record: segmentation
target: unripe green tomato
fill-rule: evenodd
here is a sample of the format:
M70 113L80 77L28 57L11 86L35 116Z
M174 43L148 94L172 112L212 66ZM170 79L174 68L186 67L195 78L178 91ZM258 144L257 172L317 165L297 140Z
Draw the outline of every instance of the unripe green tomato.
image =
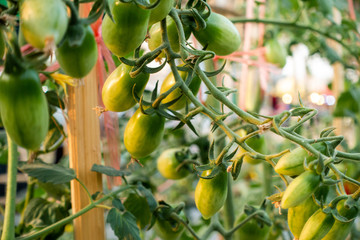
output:
M126 111L132 107L136 104L133 94L133 89L135 84L134 92L140 98L144 90L149 79L149 74L145 73L141 73L134 78L131 78L129 74L132 68L132 67L125 64L121 64L109 75L105 82L103 86L102 93L102 99L105 106L107 110L118 112Z
M241 239L247 240L245 239L254 240L263 240L267 239L270 233L270 231L271 227L265 224L264 224L262 228L259 225L255 219L253 218L237 230L235 234L236 238L237 239ZM242 221L246 219L248 217L246 214L242 214L238 220L235 222L238 224Z
M182 92L181 88L177 88L172 92L171 92L167 97L163 99L162 103L167 103L179 98L176 102L169 107L169 109L174 110L179 110L185 107L188 102L189 105L190 101L187 98ZM167 91L173 86L177 83L174 76L172 72L164 79L160 90L160 94L161 94ZM200 87L201 81L201 80L196 74L189 85L189 88L195 96L198 92ZM179 72L181 77L181 78L185 81L189 72L181 71Z
M292 233L296 239L298 239L303 228L308 219L320 208L316 205L311 195L310 197L299 205L288 209L288 214L287 216L289 228Z
M299 205L313 194L319 186L321 181L321 176L316 173L312 171L306 171L294 179L289 185L286 189L282 198L281 203L281 207L285 209L298 206Z
M225 202L227 195L228 182L227 171L222 171L212 179L206 179L200 178L195 190L195 203L198 209L202 215L204 219L209 219L217 212L221 209ZM202 176L209 176L212 170L208 170L203 172Z
M162 176L168 179L172 179L175 180L183 178L187 176L189 172L186 168L183 167L179 169L179 171L176 170L180 163L181 163L178 158L180 158L184 155L183 150L185 149L179 148L171 148L173 149L168 149L163 152L162 153L157 160L157 166L158 170Z
M344 240L349 234L354 223L355 219L349 222L344 223L336 219L335 218L335 222L331 229L322 240ZM351 208L346 208L345 204L344 204L346 200L345 199L340 201L337 205L337 209L340 215L345 217L349 219L356 218L359 212L359 210L356 206Z
M125 56L136 49L145 39L147 33L147 29L150 16L150 10L140 8L135 2L125 3L120 2L122 1L117 1L111 6L111 10L115 23L106 15L103 20L102 25L102 35L104 42L106 46L111 52L119 57Z
M332 214L327 214L322 211L322 209L319 209L310 217L304 226L302 230L300 235L299 240L320 240L329 232L333 225L335 220Z
M180 50L179 38L176 25L172 18L171 17L167 17L166 19L167 23L167 34L171 49L175 52L179 52ZM150 38L148 40L148 45L150 50L152 51L154 50L162 44L162 36L161 23L156 23L150 28L149 33ZM187 39L190 37L191 31L189 27L187 26L183 26L184 28L185 38ZM159 56L159 58L164 58L165 56L164 52L162 52Z
M299 175L305 171L304 166L304 162L306 157L308 163L316 159L316 157L312 155L309 154L308 151L301 147L298 147L282 156L277 163L274 169L277 173L290 176L295 176ZM314 148L322 153L326 153L326 144L322 143L318 143L312 144Z
M49 126L49 115L48 104L39 79L38 74L35 70L29 69L21 70L14 73L7 73L5 70L0 77L0 113L4 127L11 138L16 144L27 149L33 150L37 150L45 138L47 134Z
M287 54L286 55L286 50L276 39L272 39L268 41L267 41L265 45L265 49L266 49L265 53L265 57L268 62L275 64L282 68L283 67L284 67L286 62L286 58Z
M151 12L149 22L149 26L153 25L155 23L160 21L166 17L169 13L174 4L175 1L173 0L160 0L159 4L154 8L150 10L152 11ZM158 0L150 0L150 3L154 3Z
M163 240L178 240L181 236L185 229L184 225L183 225L180 223L174 221L173 226L170 222L160 218L161 217L158 217L154 226L154 229L158 237L159 237ZM184 215L182 211L180 214L184 219Z
M81 44L77 45L71 46L68 38L65 39L60 46L56 49L56 56L59 63L61 67L67 75L76 78L80 78L84 77L92 70L95 65L97 61L98 54L97 45L93 32L90 26L84 26L85 34L84 38Z
M68 16L66 6L62 0L26 0L21 2L20 9L20 22L21 30L27 42L33 46L39 49L43 49L47 43L53 42L54 44L58 44L62 39L67 29L68 23Z
M147 115L141 112L140 107L130 119L126 126L124 133L124 143L125 147L132 157L137 159L145 157L152 153L159 145L163 137L165 120L164 118L156 113L151 114Z
M193 33L198 41L204 46L207 46L207 50L213 51L217 55L228 55L232 53L238 49L240 45L241 41L240 35L237 29L233 23L223 15L212 12L210 16L206 20L206 28L198 31L194 28Z

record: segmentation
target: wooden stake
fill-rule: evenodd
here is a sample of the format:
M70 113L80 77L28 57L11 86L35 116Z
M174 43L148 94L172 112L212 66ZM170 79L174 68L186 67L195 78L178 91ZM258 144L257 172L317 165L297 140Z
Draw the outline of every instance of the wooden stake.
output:
M83 79L84 83L75 87L68 87L68 115L69 119L68 124L68 135L69 155L70 167L76 171L77 176L84 184L88 189L91 194L102 190L102 179L100 174L90 171L93 164L101 164L100 139L100 130L98 117L93 109L98 104L97 99L98 90L96 69L94 68L88 76ZM103 209L94 209L74 220L74 234L76 240L104 240L104 214ZM71 192L72 210L74 214L89 204L89 198L87 194L77 181L71 181Z

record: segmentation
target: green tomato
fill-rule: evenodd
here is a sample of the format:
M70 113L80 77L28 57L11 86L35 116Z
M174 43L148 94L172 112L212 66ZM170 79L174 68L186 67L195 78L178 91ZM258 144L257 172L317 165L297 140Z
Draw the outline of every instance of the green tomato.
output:
M105 44L108 49L113 53L119 57L125 56L136 49L145 39L147 33L147 29L150 16L150 10L143 9L138 6L133 2L128 3L124 3L117 1L112 4L111 10L115 23L106 15L102 23L102 36Z
M312 171L306 171L294 179L289 185L286 189L282 198L281 203L281 207L285 209L298 206L299 205L313 194L319 186L321 181L321 176L316 173Z
M174 110L179 110L183 108L188 104L191 102L187 99L187 98L182 92L181 88L177 88L172 92L171 92L167 97L163 99L162 103L167 103L179 98L176 102L169 107L169 109ZM160 90L160 94L161 94L167 91L173 86L176 84L175 78L172 72L164 79ZM201 81L201 80L196 74L189 85L189 88L195 96L198 92L200 87ZM185 81L189 72L181 71L179 72L181 77L181 78Z
M287 216L289 228L290 230L293 234L296 239L298 239L303 228L308 219L320 208L315 204L311 195L310 197L299 205L288 209L288 214Z
M299 240L321 240L330 230L334 224L335 220L332 214L328 214L323 212L322 209L319 209L309 218L302 230L300 235Z
M198 41L204 46L208 45L207 46L207 50L213 51L217 55L228 55L232 53L238 49L240 45L241 41L240 35L237 29L233 23L223 15L212 12L208 19L206 19L206 28L198 31L194 29L193 33Z
M172 18L171 17L167 17L166 19L167 23L167 33L170 44L171 49L175 52L179 52L180 50L179 38L176 25ZM148 45L150 50L152 51L154 50L162 44L162 36L161 25L160 23L156 23L150 28L149 33L150 37L148 41ZM184 26L184 30L186 39L190 38L191 31L189 27L188 26ZM164 58L165 56L164 52L162 52L159 56L159 58Z
M158 170L162 176L168 179L173 179L175 180L183 178L187 176L189 172L188 171L188 170L184 168L180 168L179 171L176 170L179 165L185 156L184 149L180 148L171 148L173 149L168 149L163 152L159 157L157 161L157 166Z
M175 1L173 0L160 0L159 4L154 8L151 11L149 22L149 26L150 26L155 23L160 21L166 17L169 13L174 4ZM154 3L158 0L150 0L150 3Z
M68 38L65 39L60 46L56 51L56 56L59 63L64 72L71 77L80 78L84 77L92 70L96 63L98 54L97 49L97 44L92 30L90 26L86 26L84 30L85 30L85 35L83 40L81 44L77 45L71 46Z
M270 231L271 227L265 224L261 227L259 225L257 221L253 218L237 230L235 234L236 235L236 239L263 240L267 239L270 233ZM236 222L238 224L247 218L247 216L244 212Z
M198 209L202 215L204 219L209 219L217 212L221 209L225 202L227 195L228 181L227 172L224 170L217 174L214 178L210 179L206 179L200 178L195 190L195 203ZM208 170L203 172L202 176L208 176L213 170Z
M148 115L142 113L139 108L130 119L126 126L124 134L124 143L125 147L132 157L139 159L147 156L153 152L159 145L163 137L165 118L155 113Z
M12 73L7 73L5 70L0 77L0 110L3 124L7 132L13 141L20 146L32 150L37 150L46 136L49 128L49 113L47 101L41 85L40 80L36 71L31 69L26 69L24 70L19 70Z
M27 42L36 48L43 49L47 43L53 42L54 44L58 44L64 36L67 29L68 23L68 16L66 6L62 0L27 0L21 2L20 9L20 24L21 30Z
M129 74L132 67L125 64L121 64L109 75L103 86L102 93L102 99L105 106L107 110L118 112L125 111L129 109L134 106L136 102L133 96L133 89L135 84L134 91L140 98L142 94L149 79L149 74L141 73L137 76L135 78L131 78Z
M265 53L265 57L268 62L275 64L282 68L283 67L285 66L287 53L286 54L286 50L276 39L272 39L268 41L267 41L265 45L265 49L266 49Z
M170 222L160 217L158 217L154 226L154 229L158 237L159 237L164 240L178 240L181 236L185 229L184 225L175 221L175 220ZM181 211L180 216L184 217L184 215Z

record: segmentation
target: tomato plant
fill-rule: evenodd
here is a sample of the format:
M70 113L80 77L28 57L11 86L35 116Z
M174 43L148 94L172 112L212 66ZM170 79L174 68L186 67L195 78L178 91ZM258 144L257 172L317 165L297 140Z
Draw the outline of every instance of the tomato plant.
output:
M175 1L173 0L160 0L159 4L153 9L152 8L149 21L149 25L151 25L155 23L160 21L166 17L169 13L174 4ZM154 3L156 2L156 0L152 0L149 2Z

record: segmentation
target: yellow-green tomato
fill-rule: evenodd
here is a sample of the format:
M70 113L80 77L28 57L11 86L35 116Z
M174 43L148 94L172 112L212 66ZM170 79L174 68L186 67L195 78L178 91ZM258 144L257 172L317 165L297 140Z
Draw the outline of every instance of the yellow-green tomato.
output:
M190 102L184 94L180 88L177 88L172 92L164 99L163 99L162 103L167 103L172 101L176 99L178 99L175 103L170 106L169 109L174 110L179 110L183 108L188 104L190 103ZM160 95L161 94L167 91L173 86L177 83L174 76L171 72L164 80L161 87L160 91ZM189 88L195 96L199 90L201 82L201 80L196 74L190 83ZM189 72L181 71L179 72L181 77L184 81L185 81Z
M168 221L159 217L158 217L154 226L154 229L158 237L159 237L163 240L176 240L180 238L185 229L184 227L185 226L178 222L174 220L171 222ZM182 213L182 211L180 215L184 215Z
M195 203L198 209L202 215L204 219L209 219L217 212L221 209L225 202L227 195L228 181L227 172L224 170L217 174L214 178L210 179L206 179L200 178L195 190ZM208 170L203 172L202 176L209 176L212 170Z
M141 73L137 76L135 78L131 78L129 74L132 67L125 64L121 64L109 75L105 82L103 86L102 93L102 99L105 106L107 110L118 112L125 111L129 109L134 106L136 102L133 95L133 87L134 91L139 98L142 94L149 79L149 74Z
M49 43L53 42L54 44L58 44L62 39L67 29L68 23L68 16L66 7L65 3L61 0L27 0L21 1L20 10L20 22L21 30L27 42L33 46L37 48L42 49Z
M269 226L265 224L261 227L259 225L256 220L253 217L251 220L247 222L241 227L236 231L235 236L236 234L236 239L242 239L247 240L245 239L254 240L263 240L267 239L270 233L270 226ZM241 223L241 222L247 218L247 216L244 212L237 221L237 224Z
M180 148L171 148L173 149L168 149L163 152L162 153L159 157L157 161L157 166L158 170L162 176L168 179L173 179L175 180L180 179L186 177L189 173L187 169L183 167L178 170L176 169L184 158L184 149Z
M125 147L132 157L138 159L145 157L152 153L159 145L163 137L165 120L164 118L156 113L150 114L149 115L142 113L139 108L130 119L126 126L124 133L124 143Z

